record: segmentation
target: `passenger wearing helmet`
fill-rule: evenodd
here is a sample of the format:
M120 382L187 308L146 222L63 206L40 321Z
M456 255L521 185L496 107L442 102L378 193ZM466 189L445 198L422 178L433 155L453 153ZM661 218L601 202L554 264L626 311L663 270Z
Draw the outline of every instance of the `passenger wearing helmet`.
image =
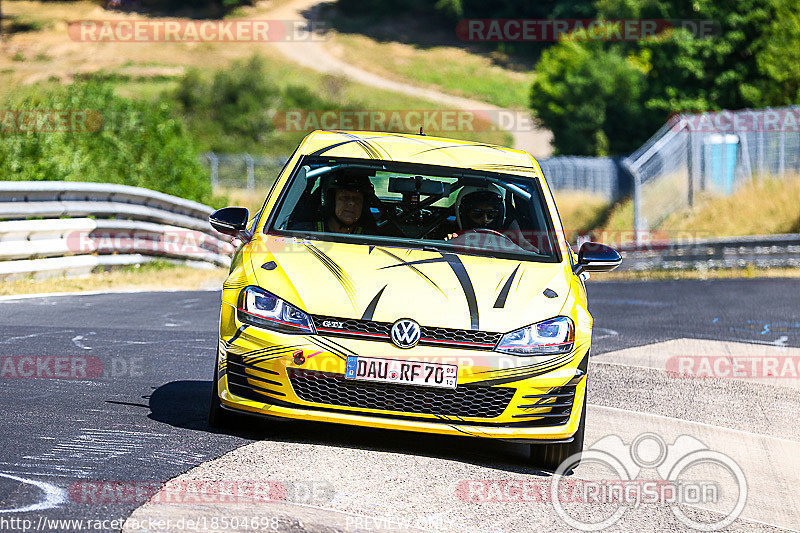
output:
M456 221L460 231L464 231L479 228L493 229L497 231L502 229L505 216L505 207L501 190L495 186L491 186L491 188L463 187L455 201Z
M372 185L366 172L355 169L342 169L333 176L325 192L321 215L321 219L316 222L314 229L318 231L355 234L368 233L374 233L375 224L368 207L371 198L374 193Z
M505 218L505 206L502 188L492 185L486 187L464 186L459 192L454 205L456 217L456 231L446 233L445 241L456 237L460 233L475 229L490 229L501 232Z

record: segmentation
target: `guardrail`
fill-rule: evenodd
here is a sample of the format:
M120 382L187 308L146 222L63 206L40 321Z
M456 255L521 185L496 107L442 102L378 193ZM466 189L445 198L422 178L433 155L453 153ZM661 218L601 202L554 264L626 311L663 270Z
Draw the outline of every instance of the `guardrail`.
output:
M208 217L214 210L202 204L142 188L122 185L76 182L54 182L0 181L0 279L12 279L30 275L45 277L56 274L74 275L87 273L98 267L141 264L160 259L182 262L190 266L205 268L229 265L233 248L225 236L214 231L208 223Z
M624 260L619 270L641 271L646 270L690 270L740 268L751 266L762 268L800 267L800 234L778 234L776 235L736 237L713 239L704 239L680 242L652 241L645 247L630 246L618 248Z

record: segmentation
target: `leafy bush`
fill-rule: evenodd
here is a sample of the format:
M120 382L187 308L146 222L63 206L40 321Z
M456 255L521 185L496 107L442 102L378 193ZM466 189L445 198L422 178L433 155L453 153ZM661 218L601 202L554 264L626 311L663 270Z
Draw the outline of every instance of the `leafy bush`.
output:
M181 121L174 117L169 105L164 102L156 104L132 101L115 95L107 85L89 81L47 90L41 88L8 98L0 108L7 110L74 111L89 111L86 131L19 131L6 127L0 137L0 180L56 180L102 182L139 186L205 203L211 200L211 187L206 174L199 163L198 148Z
M631 151L636 148L642 131L647 131L648 121L654 118L642 105L642 97L645 91L646 76L642 66L633 58L625 57L619 48L602 49L596 42L593 48L577 42L564 42L545 51L537 68L537 76L531 88L531 103L539 119L555 134L553 143L558 153L581 155L603 155Z
M291 152L305 135L305 132L286 133L276 132L273 118L279 110L336 110L342 107L338 104L318 96L305 87L293 85L281 86L274 80L264 59L256 55L246 61L234 61L229 68L218 71L211 77L196 69L189 70L181 80L173 96L178 105L178 110L188 123L190 130L199 140L204 150L239 153L246 152L255 154L264 153L267 143L285 145L284 153Z

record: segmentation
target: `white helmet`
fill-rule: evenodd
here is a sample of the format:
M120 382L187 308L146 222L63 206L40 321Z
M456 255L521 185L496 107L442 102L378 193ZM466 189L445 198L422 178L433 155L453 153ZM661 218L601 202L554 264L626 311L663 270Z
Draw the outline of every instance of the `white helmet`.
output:
M466 217L466 210L478 204L490 204L496 207L499 211L499 215L490 225L491 229L500 229L505 218L505 190L494 184L488 184L485 186L466 186L462 187L457 196L454 206L455 207L456 219L459 230L465 230L464 218ZM471 221L465 226L472 226Z

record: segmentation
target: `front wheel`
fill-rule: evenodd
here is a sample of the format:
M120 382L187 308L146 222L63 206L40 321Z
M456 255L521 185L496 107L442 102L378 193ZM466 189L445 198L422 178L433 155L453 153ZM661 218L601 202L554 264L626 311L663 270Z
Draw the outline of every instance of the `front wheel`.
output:
M571 442L564 443L542 444L530 444L530 465L552 472L556 471L561 463L571 456L582 453L584 439L586 408L586 394L584 394L581 417L580 416L579 426ZM566 473L577 468L580 463L580 454L577 458L572 460L572 465L564 472Z

